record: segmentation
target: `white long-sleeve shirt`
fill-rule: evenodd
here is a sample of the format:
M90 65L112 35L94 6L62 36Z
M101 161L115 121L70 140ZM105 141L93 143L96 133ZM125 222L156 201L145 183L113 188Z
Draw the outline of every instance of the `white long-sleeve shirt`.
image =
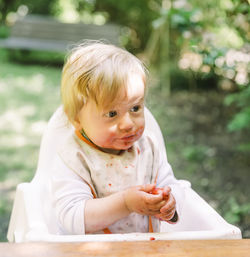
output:
M157 124L148 110L145 110L146 126L143 135L133 146L130 150L124 151L119 155L115 155L103 152L94 148L78 138L73 132L69 134L62 145L57 149L57 153L54 159L53 167L51 171L51 197L52 205L60 227L63 234L85 234L84 210L86 201L93 198L91 188L98 197L104 197L132 186L154 183L155 179L158 187L170 186L177 203L178 210L178 199L181 195L180 189L167 160L164 144L160 130ZM112 233L148 232L148 217L134 213L127 217L113 224L109 228ZM159 220L152 218L153 226L155 232L159 231ZM101 231L96 233L103 233Z

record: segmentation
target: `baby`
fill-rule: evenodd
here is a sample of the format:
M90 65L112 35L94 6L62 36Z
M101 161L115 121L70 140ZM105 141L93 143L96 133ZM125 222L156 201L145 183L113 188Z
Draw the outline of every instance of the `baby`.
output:
M160 142L154 127L150 124L145 124L145 117L144 112L149 112L144 106L146 87L146 70L142 63L134 56L125 50L112 45L96 42L88 42L74 49L65 64L62 73L61 92L64 111L69 121L74 127L74 131L64 142L58 151L53 167L53 173L51 182L52 198L58 223L63 234L108 233L153 232L160 232L160 220L172 223L176 222L178 197L175 193L177 185L170 166L165 156L165 151ZM156 186L164 189L158 194L151 194Z

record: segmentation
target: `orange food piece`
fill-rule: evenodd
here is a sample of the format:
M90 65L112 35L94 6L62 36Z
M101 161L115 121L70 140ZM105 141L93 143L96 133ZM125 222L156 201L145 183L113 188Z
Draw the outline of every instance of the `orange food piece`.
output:
M164 189L162 188L155 188L149 193L156 195L161 193L161 191L162 193Z

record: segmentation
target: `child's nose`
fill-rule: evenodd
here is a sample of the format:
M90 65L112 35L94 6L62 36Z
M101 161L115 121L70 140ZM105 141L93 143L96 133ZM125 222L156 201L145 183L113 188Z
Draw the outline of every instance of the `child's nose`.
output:
M119 125L119 129L122 130L129 131L133 128L134 124L134 123L129 113L126 113L120 120Z

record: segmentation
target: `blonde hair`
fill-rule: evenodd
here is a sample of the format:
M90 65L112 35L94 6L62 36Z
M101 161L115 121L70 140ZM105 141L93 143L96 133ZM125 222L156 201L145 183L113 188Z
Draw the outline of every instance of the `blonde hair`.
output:
M139 59L127 51L113 45L95 41L89 41L79 45L73 50L67 59L63 68L61 84L61 93L64 110L71 122L72 122L76 119L79 112L89 98L93 99L99 107L109 107L116 97L120 89L126 86L129 74L134 73L141 75L145 85L146 85L146 68Z

